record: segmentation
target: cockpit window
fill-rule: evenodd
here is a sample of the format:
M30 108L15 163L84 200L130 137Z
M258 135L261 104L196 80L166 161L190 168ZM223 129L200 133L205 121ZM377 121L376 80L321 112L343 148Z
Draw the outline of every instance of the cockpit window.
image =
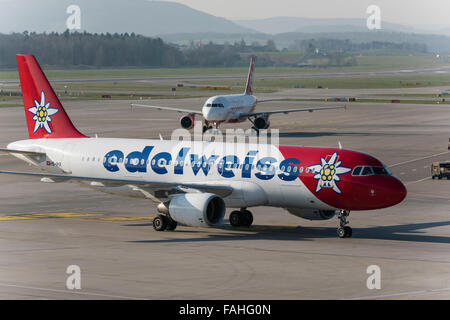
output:
M374 174L373 173L373 171L371 167L364 167L361 173L362 176L366 176Z
M363 167L355 167L352 174L354 176L359 176L361 172L362 168Z
M212 104L207 104L208 107L214 107L212 108L218 107L223 108L224 106L223 104L219 103L220 104L214 103Z
M385 167L373 167L373 170L375 174L380 175L387 175L391 174L386 169Z
M352 173L353 176L360 176L379 175L392 175L392 172L387 167L369 166L357 166L359 167L355 167Z

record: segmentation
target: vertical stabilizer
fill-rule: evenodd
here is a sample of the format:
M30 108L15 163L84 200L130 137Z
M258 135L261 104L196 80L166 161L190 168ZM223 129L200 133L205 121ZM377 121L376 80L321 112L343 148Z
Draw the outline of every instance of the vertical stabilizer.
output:
M25 111L26 120L30 139L51 138L82 138L86 137L75 128L65 111L57 96L35 58L33 55L27 55L19 54L16 55Z
M254 69L255 57L253 56L252 55L250 65L247 82L245 94L249 95L253 95L253 79Z

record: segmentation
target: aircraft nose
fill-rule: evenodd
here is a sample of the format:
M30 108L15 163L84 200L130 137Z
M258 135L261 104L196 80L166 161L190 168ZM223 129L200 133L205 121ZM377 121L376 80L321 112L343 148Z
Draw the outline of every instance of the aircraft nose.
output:
M214 117L214 111L210 108L207 107L203 109L203 116L205 119L206 120L210 121L215 120Z
M398 179L392 176L386 177L389 181L384 181L380 183L374 188L376 193L378 197L383 203L385 207L393 206L401 202L405 199L407 194L407 190L404 184Z

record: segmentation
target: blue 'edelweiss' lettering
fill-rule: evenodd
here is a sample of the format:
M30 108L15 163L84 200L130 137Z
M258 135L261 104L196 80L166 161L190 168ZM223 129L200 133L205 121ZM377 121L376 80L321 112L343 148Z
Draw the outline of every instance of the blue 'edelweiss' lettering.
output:
M139 172L143 173L147 172L147 162L149 155L153 149L155 147L151 146L152 147L146 146L142 152L136 151L130 153L126 158L125 163L125 167L128 171L132 173Z
M214 163L215 161L218 157L218 155L211 155L208 159L203 155L199 161L199 156L196 154L191 154L190 159L191 157L192 169L196 176L200 169L202 169L204 173L205 176L207 176L209 172L211 167Z
M105 159L103 164L106 169L111 172L115 172L119 171L119 167L117 165L120 159L123 159L124 155L122 151L118 150L112 150L105 155Z
M257 169L259 169L263 172L259 172L255 174L256 177L262 180L269 180L273 178L275 174L275 168L272 164L278 161L274 158L270 157L264 157L257 162Z
M155 154L151 161L148 160L151 152L154 150L154 146L147 146L141 151L134 151L130 153L125 157L123 152L119 150L113 150L108 152L105 156L103 165L107 171L116 172L120 171L119 164L123 163L126 170L131 173L146 173L149 165L155 174L163 175L169 173L167 166L172 164L172 155L168 152L163 152ZM232 178L236 176L235 170L241 168L241 178L251 178L253 168L255 168L254 163L258 151L254 150L248 152L242 164L236 155L227 155L221 158L217 165L217 171L219 175L225 178ZM197 176L201 169L205 177L208 175L219 156L217 155L210 155L208 159L206 155L190 154L190 166L194 175ZM275 176L277 159L272 157L263 157L257 161L255 175L258 179L265 180L270 180ZM288 158L280 162L279 167L281 173L277 174L278 178L284 181L293 181L298 178L298 170L294 169L300 164L300 160L295 158ZM182 147L176 156L173 165L174 169L173 173L177 175L183 175L186 164L187 158L190 148Z
M280 170L284 172L282 174L281 172L278 176L281 180L286 181L291 181L295 180L298 176L298 172L293 169L297 166L296 165L300 164L300 160L299 160L295 158L289 158L282 161L281 160L280 166Z

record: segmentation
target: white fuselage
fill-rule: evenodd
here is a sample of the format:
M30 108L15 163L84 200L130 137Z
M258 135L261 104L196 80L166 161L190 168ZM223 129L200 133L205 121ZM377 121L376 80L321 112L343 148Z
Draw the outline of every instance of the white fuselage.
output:
M213 123L228 122L238 122L246 120L246 118L240 116L240 113L253 112L257 102L256 96L244 94L235 94L231 95L214 96L208 99L205 103L202 109L203 117L208 121Z
M18 141L8 145L9 149L47 153L47 157L38 162L20 155L16 156L53 173L65 173L75 176L89 177L101 179L123 179L129 181L143 182L198 183L231 187L234 191L223 199L228 207L247 207L264 205L291 208L314 208L326 210L335 209L321 201L308 190L299 178L289 182L279 178L286 173L282 164L284 159L278 148L272 145L255 145L243 144L169 141L133 139L93 138L82 139L38 139ZM145 189L134 187L131 182L125 189L86 182L91 187L97 187L101 191L148 198ZM270 156L273 163L267 163L264 159Z

